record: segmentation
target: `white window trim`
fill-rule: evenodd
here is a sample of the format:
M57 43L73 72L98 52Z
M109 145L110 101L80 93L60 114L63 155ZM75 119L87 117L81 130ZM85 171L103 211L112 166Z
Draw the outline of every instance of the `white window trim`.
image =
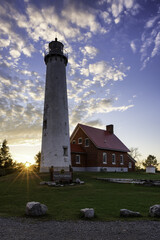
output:
M124 157L121 153L120 158L120 165L124 165ZM122 163L121 160L121 156L122 158Z
M78 143L78 144L82 144L82 138L78 138ZM80 143L79 141L80 139L81 141Z
M80 164L81 163L80 160L80 155L76 155L76 164ZM79 159L79 161L77 161L77 156Z
M132 166L132 162L129 162L129 167L131 170Z
M85 147L89 147L89 138L85 138ZM86 145L86 140L88 140L88 145Z
M103 152L103 164L107 164L107 154L106 152ZM105 154L105 159L106 161L104 161L104 156Z
M116 165L116 155L114 154L112 154L112 164L115 165ZM113 160L113 155L114 157L114 163Z
M72 144L76 144L76 140L74 140L73 139Z

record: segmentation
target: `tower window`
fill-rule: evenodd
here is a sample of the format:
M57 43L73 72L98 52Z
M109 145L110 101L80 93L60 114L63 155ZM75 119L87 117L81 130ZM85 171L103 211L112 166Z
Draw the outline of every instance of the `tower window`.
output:
M67 147L63 147L63 154L64 156L68 156L68 148Z
M44 120L43 125L43 129L47 129L47 120Z
M74 140L73 139L72 144L75 144L76 142L76 140Z

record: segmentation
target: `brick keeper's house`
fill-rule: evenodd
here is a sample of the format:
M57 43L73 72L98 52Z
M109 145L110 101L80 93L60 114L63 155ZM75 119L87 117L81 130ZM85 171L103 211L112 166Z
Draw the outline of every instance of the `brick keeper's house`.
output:
M71 145L71 159L73 171L95 171L118 172L126 172L135 170L135 161L128 153L130 151L114 133L113 125L107 125L105 130L103 130L96 128L80 124L78 124L72 134L70 139Z

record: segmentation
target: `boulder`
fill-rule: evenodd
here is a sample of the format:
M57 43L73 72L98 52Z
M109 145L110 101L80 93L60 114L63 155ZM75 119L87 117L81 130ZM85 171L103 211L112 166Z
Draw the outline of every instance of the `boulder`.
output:
M74 181L78 184L80 184L81 180L78 178Z
M149 212L150 216L153 217L160 217L160 205L156 204L158 205L154 205L150 207Z
M56 186L56 183L51 181L46 183L48 184L46 185L51 186Z
M46 183L47 182L44 181L40 182L40 185L45 185Z
M141 217L141 214L139 212L135 212L127 209L120 209L120 216L123 217Z
M28 202L26 205L26 214L29 216L41 216L45 215L48 210L47 206L38 202L34 202L34 201L32 202Z
M83 215L85 218L93 218L94 216L94 209L92 208L84 208L86 209L81 209L80 211Z
M84 181L81 181L78 177L75 181L76 184L84 184Z

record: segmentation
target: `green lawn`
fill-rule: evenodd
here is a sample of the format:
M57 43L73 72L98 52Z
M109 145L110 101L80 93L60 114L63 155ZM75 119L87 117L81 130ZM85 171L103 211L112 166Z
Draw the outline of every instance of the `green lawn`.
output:
M80 219L80 209L88 207L95 209L96 216L95 220L105 220L103 221L123 219L119 217L120 208L126 208L135 211L140 211L143 216L141 219L149 219L148 214L149 207L155 204L160 204L160 187L148 187L131 184L124 184L110 183L103 181L96 180L97 177L105 177L109 178L113 177L118 178L150 179L160 179L160 174L128 173L74 173L74 178L78 177L86 183L83 185L70 186L60 187L51 187L44 185L39 185L40 181L49 180L49 175L45 174L40 174L36 175L31 172L24 172L20 174L18 173L11 174L6 176L0 177L0 216L18 216L22 217L25 216L25 206L28 201L38 201L47 205L49 209L47 217L43 219L68 220L76 220Z

